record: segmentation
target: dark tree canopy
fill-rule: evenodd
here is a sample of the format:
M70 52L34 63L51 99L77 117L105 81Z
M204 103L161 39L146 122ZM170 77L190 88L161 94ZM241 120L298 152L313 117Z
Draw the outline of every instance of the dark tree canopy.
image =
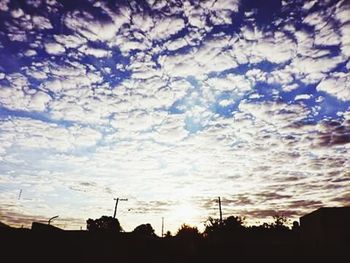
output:
M197 227L193 227L186 224L182 224L178 231L177 232L176 236L183 239L196 239L201 237L201 233L199 231Z
M102 216L101 218L97 219L88 219L87 222L87 230L94 232L94 231L113 232L121 232L122 230L121 226L120 225L119 220L110 216Z
M209 217L207 221L205 226L206 226L204 233L207 236L225 233L227 234L237 232L243 229L245 227L243 226L245 218L238 216L230 216L220 222L220 220L219 219L215 219L211 217Z
M148 224L142 224L136 227L133 231L133 233L144 236L152 237L156 236L155 231L151 225L152 224L146 223Z

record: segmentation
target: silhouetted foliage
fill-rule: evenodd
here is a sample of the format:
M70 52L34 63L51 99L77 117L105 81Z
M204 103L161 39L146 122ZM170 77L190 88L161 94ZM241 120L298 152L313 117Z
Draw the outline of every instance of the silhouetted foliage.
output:
M274 222L271 226L273 228L279 230L284 230L289 229L287 225L286 227L286 224L288 220L285 216L279 215L278 214L273 216Z
M94 232L100 231L107 232L121 232L122 230L121 226L120 225L119 220L110 216L102 216L101 218L97 219L89 219L85 222L87 222L87 230Z
M221 228L221 224L219 219L215 219L209 216L205 224L205 228L204 232L205 236L209 236L213 234L214 233L218 232Z
M224 235L222 234L228 235L239 231L243 229L245 229L244 228L243 224L245 219L244 217L236 216L230 216L220 222L220 220L219 219L215 219L211 217L208 218L205 224L205 226L204 235L208 237L220 235Z
M165 238L169 238L173 236L172 235L170 231L167 231L164 236Z
M299 222L295 221L293 221L292 230L295 231L299 231L300 229L300 227Z
M226 230L230 231L234 231L238 229L242 229L243 228L243 224L245 219L244 217L236 216L230 216L223 220L223 226Z
M197 239L201 237L203 237L202 236L197 227L193 227L186 224L182 224L180 228L179 228L177 232L176 237L178 237L182 239L186 239L191 240Z
M155 231L151 225L152 224L146 223L148 224L142 224L136 227L133 231L133 233L134 233L141 236L155 237L156 236Z

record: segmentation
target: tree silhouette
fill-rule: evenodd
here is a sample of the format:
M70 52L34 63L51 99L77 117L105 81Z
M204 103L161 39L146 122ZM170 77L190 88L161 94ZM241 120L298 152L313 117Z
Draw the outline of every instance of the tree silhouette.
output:
M286 225L286 224L288 220L285 216L277 214L273 216L274 221L271 226L273 228L278 230L282 230L289 229Z
M154 237L156 236L155 231L151 225L152 224L146 223L148 224L142 224L136 227L133 231L133 233L134 233L141 236Z
M202 236L197 227L193 227L186 224L182 224L180 228L179 228L177 232L176 237L178 237L182 239L193 240L198 239Z
M228 216L223 222L223 227L228 231L233 231L238 230L243 228L245 226L243 226L245 218L244 217L236 216Z
M244 228L243 224L244 224L245 217L235 216L229 216L221 222L220 221L219 219L215 219L211 217L208 218L205 224L205 226L204 235L208 237L217 236L221 236L231 234L239 231L243 229Z
M170 231L167 231L164 236L165 238L169 238L173 236L172 235Z
M117 233L122 231L122 229L120 225L119 220L110 216L103 216L98 219L90 219L90 218L86 221L87 223L87 230L91 231L92 232L115 232Z

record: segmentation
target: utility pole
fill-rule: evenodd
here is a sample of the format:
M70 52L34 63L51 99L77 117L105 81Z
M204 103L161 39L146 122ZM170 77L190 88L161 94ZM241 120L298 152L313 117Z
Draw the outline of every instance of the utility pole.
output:
M114 212L113 218L116 218L117 208L119 200L120 201L128 201L128 199L124 198L114 198L114 199L116 202Z
M161 233L161 237L164 237L164 217L162 217L162 226Z
M220 225L222 225L222 212L221 203L221 199L222 198L218 197L219 208L220 216Z

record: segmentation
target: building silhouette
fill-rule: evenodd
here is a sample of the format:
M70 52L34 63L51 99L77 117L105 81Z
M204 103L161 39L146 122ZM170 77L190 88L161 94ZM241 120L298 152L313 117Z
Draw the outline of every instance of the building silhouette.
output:
M324 207L305 215L300 218L301 235L301 239L302 243L309 246L313 248L324 246L329 246L350 245L350 207Z

